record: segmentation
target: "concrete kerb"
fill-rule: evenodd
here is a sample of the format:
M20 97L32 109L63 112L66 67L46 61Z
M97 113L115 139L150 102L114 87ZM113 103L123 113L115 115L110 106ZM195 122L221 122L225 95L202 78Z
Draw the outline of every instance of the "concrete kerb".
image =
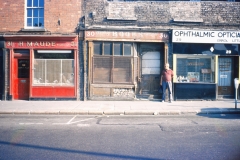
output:
M125 110L127 111L119 110L115 110L117 111L111 110L104 111L100 110L93 110L65 111L0 111L0 114L3 115L9 114L10 115L156 115L185 115L190 114L194 115L203 114L240 114L240 109L225 109L223 110L201 110L203 111L198 110L192 111L193 110L185 111L176 110L168 111L155 111L141 110L135 111L137 110Z

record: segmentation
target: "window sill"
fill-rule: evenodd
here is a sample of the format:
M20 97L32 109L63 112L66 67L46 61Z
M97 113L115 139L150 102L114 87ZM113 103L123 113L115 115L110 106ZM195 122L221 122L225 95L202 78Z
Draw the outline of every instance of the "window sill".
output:
M34 28L28 29L22 28L21 31L26 32L44 32L47 30L44 28Z

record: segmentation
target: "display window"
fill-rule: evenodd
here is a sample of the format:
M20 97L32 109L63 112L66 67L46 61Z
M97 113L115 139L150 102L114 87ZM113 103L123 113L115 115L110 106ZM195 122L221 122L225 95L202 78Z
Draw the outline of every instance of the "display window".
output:
M215 81L215 56L201 55L193 55L181 54L177 54L176 57L176 81L184 83L184 82L195 83L201 82L206 83L214 83Z
M92 61L93 69L92 75L93 79L93 83L129 83L133 83L133 66L134 62L133 51L133 43L125 42L95 42L93 43L94 49L94 53Z
M74 86L74 55L73 51L69 50L36 50L34 53L33 70L34 68L33 77L33 86Z

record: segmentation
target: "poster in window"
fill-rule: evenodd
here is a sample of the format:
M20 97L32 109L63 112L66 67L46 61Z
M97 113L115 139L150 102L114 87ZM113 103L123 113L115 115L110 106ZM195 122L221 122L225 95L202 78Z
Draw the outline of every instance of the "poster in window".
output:
M189 81L192 82L199 82L199 78L200 76L199 72L188 72L187 76Z

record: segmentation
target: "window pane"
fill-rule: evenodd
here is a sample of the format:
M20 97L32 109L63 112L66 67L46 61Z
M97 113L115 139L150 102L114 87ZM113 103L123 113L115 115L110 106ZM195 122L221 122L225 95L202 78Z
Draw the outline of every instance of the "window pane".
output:
M27 59L18 59L18 78L29 78L29 60Z
M38 9L33 9L33 17L38 17Z
M132 43L124 43L124 55L127 56L131 56L132 54Z
M36 27L38 27L38 18L33 18L33 25Z
M44 18L39 18L39 27L43 27L44 25Z
M62 79L61 81L62 85L74 85L74 60L62 60Z
M39 85L45 85L45 70L46 72L45 66L45 62L46 60L37 59L37 61L35 58L34 63L34 71L33 84L36 85L36 84Z
M53 85L54 83L54 85L58 85L59 82L60 84L61 78L61 60L46 60L46 83Z
M44 0L39 0L39 7L44 7Z
M122 43L114 43L114 55L118 56L121 55L122 55Z
M177 56L177 78L178 82L214 82L214 59L210 56L196 56L184 55L180 55L182 56Z
M108 42L105 42L104 45L104 55L112 55L112 43Z
M39 9L39 17L44 17L44 9Z
M32 18L27 18L27 26L32 27Z
M38 7L38 0L33 0L33 7Z
M51 59L35 59L34 62L34 68L33 81L33 85L44 85L44 86L48 85L67 86L73 86L74 84L74 60L65 60L61 59L55 60Z
M100 42L94 42L94 55L103 55L101 54L102 52L102 43Z
M32 0L27 0L27 7L32 7Z
M27 9L27 17L32 17L32 9Z

